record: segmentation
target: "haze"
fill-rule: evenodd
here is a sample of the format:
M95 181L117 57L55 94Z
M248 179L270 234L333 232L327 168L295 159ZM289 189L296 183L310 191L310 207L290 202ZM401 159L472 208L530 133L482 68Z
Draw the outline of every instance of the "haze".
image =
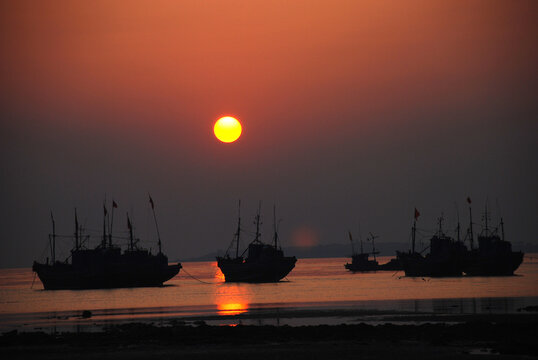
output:
M125 212L130 211L138 235L145 240L156 239L148 202L148 191L155 201L164 250L171 259L184 259L228 247L236 227L237 199L242 199L244 229L249 230L260 199L264 218L262 239L270 241L273 202L277 204L283 245L346 243L348 230L357 231L359 221L364 235L368 230L380 236L379 241L408 242L415 207L421 211L419 227L432 230L441 211L445 214L447 231L456 228L456 203L464 226L467 222L466 196L472 197L476 222L488 200L495 224L502 213L508 241L536 242L538 101L537 4L533 1L224 1L2 1L0 7L0 95L2 173L0 193L1 267L27 266L43 255L50 229L50 210L54 210L59 234L73 234L73 210L76 206L85 226L98 234L102 223L102 202L117 201L114 228L118 235L127 230ZM237 143L223 144L214 138L211 127L222 114L240 117L244 131Z

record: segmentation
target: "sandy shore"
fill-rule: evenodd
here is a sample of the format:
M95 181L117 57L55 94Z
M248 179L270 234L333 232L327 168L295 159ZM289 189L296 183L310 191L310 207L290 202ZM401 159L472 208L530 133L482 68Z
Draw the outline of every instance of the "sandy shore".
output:
M359 324L352 325L286 326L209 326L201 321L194 326L180 322L159 326L143 323L135 323L112 325L100 332L66 332L60 333L26 332L19 333L14 331L3 334L0 338L0 355L5 359L31 358L36 359L87 359L94 358L141 359L150 357L156 359L205 359L217 357L221 359L280 359L284 358L305 359L359 358L364 359L394 358L405 359L435 359L469 358L494 356L498 359L513 359L538 357L538 343L535 338L538 325L538 314L528 314L470 316L463 318L450 318L444 323L432 318L432 322L426 322L428 317L422 317L420 325L398 324L398 319L381 325Z

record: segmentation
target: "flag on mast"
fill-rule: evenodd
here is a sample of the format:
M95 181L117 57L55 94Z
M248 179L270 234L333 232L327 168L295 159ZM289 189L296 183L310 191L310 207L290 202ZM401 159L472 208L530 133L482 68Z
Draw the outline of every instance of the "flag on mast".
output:
M153 200L149 194L149 199L152 209L154 209L154 204Z
M418 211L416 207L414 211L414 217L416 221L420 215L419 211Z

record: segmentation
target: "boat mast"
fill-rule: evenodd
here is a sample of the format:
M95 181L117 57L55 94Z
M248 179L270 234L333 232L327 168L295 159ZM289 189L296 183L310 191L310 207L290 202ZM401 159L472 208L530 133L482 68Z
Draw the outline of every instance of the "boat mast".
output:
M275 249L277 249L278 239L277 225L276 220L276 205L273 206L273 207L274 227L274 245Z
M261 202L260 200L258 211L256 217L256 231L255 240L253 241L257 242L259 241L260 235L259 229L260 223L260 218L261 206Z
M485 236L488 236L489 232L488 223L488 216L487 201L486 201L484 217L485 225Z
M355 255L354 245L351 232L349 231L348 230L349 238L351 243L352 249L352 256Z
M240 222L241 224L240 209L241 201L239 198L238 205L238 221L237 230L235 235L236 239L236 257L234 258L238 258L239 256L239 252L240 234Z
M474 246L473 232L472 213L471 200L469 196L467 199L467 201L469 204L469 229L470 243L470 247L472 251Z
M103 203L104 216L103 219L103 232L102 247L103 249L107 247L107 242L106 227L107 211L105 203Z
M79 227L77 213L76 207L75 209L75 245L75 249L78 250L79 248Z
M55 222L52 211L51 210L52 229L52 235L50 236L52 240L51 251L52 264L54 265L55 261L55 241L56 237L55 226Z
M457 222L457 242L460 242L460 224L459 211L456 203Z
M415 248L416 230L416 222L420 214L416 207L415 206L414 217L414 221L412 229L412 253L415 253Z
M363 244L361 232L360 226L360 222L358 226L359 228L358 230L359 232L360 247L361 253L362 254L364 253L363 248Z
M115 201L113 199L112 204L112 210L110 226L109 231L109 247L112 247L112 232L113 226L114 212L114 208L117 208L117 205Z
M439 237L443 236L442 225L443 219L444 221L443 214L440 214L442 215L438 218L439 230L439 235L438 235Z
M503 219L501 216L501 220L500 224L501 228L501 232L502 240L505 241L504 225Z
M154 204L153 200L149 194L149 199L151 206L153 214L153 216L156 228L158 238L158 242L159 254L162 252L161 241L158 225L156 218L155 210L154 208Z

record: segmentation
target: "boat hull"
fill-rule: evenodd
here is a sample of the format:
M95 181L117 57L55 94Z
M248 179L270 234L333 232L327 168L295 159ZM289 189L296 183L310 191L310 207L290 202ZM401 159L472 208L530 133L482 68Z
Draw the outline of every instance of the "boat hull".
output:
M179 273L182 264L173 264L161 266L154 266L153 264L149 266L140 265L126 266L112 266L97 268L77 268L70 264L66 264L58 262L52 265L46 264L42 264L35 262L32 269L36 272L43 285L46 290L63 290L86 289L118 288L135 287L143 287L162 286L164 282L169 280Z
M464 271L467 276L509 276L514 275L514 271L519 267L523 260L524 253L520 252L513 252L491 256L485 255L472 251L464 268Z
M442 258L433 258L429 256L425 257L417 253L399 253L399 258L406 276L411 277L420 277L424 276L433 277L458 277L463 275L463 262L460 257L456 258L452 257Z
M354 272L364 272L375 271L379 270L379 266L377 262L378 261L367 261L369 262L357 263L347 263L344 265L346 269L351 271Z
M444 262L439 262L429 261L426 259L422 261L415 260L410 262L404 262L404 271L406 276L411 277L419 277L423 276L434 277L457 277L462 276L463 273L461 264L455 263L450 261Z
M254 283L277 282L287 276L294 267L297 259L294 257L283 257L273 261L252 261L238 262L233 259L218 258L218 265L225 277L225 282L247 282Z

